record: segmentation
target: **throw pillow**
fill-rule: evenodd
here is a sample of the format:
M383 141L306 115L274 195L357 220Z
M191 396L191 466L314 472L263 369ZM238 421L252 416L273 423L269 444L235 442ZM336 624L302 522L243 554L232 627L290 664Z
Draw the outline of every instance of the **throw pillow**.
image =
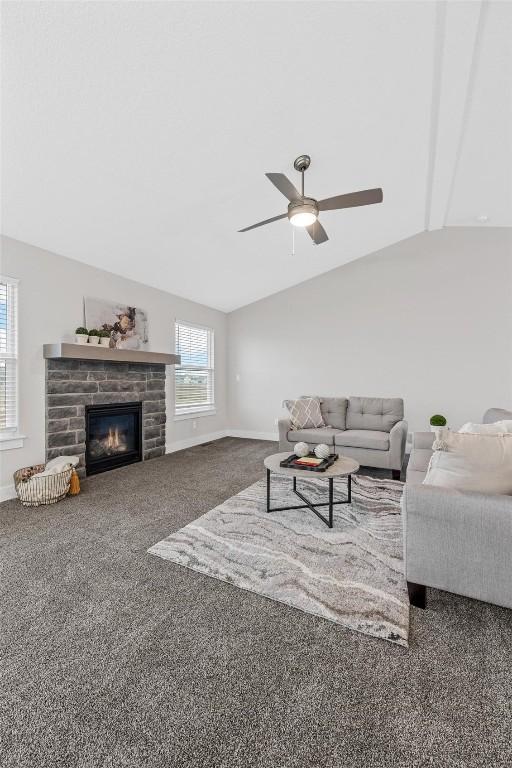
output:
M504 420L489 424L481 424L469 422L465 423L459 430L459 433L482 434L500 434L512 432L512 420Z
M284 403L290 414L292 429L296 430L323 427L325 424L320 408L320 402L318 398L305 398L294 400L285 400Z
M491 435L445 432L440 440L434 443L434 451L423 484L474 492L512 495L512 434Z

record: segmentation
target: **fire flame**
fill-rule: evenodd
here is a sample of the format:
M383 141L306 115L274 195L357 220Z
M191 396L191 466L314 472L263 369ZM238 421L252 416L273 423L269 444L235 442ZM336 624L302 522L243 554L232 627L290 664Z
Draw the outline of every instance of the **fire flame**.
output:
M120 442L118 426L114 428L110 427L108 435L106 439L106 445L107 449L114 450L119 449L121 441Z

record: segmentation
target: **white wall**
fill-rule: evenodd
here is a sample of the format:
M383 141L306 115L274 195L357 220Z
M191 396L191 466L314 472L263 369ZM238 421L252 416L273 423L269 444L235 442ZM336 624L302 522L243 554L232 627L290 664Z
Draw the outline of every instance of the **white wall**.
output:
M45 370L42 348L44 344L71 338L77 326L83 324L83 297L87 295L124 302L147 309L150 341L149 347L152 351L167 352L174 351L174 320L178 319L212 327L215 331L216 415L197 418L195 430L191 420L173 421L173 377L168 375L167 410L167 450L185 447L207 435L215 437L223 434L227 423L226 384L226 317L224 313L40 249L2 236L0 273L19 279L19 363L20 431L27 436L23 448L0 451L0 498L8 496L12 486L12 474L17 468L45 461Z
M197 419L195 431L191 421L173 421L172 377L169 376L167 446L168 451L227 433L271 438L276 435L275 419L282 413L282 399L306 393L404 396L410 430L425 429L432 412L444 412L453 428L468 420L479 420L487 406L512 408L512 229L455 228L421 234L236 311L229 315L8 238L2 238L1 273L20 279L20 389L21 431L27 436L23 448L0 452L0 498L8 493L14 469L44 460L44 364L41 345L63 339L83 322L83 295L123 301L146 308L149 316L150 347L155 351L172 351L175 317L215 328L217 415ZM321 246L312 251L312 258L321 258Z
M453 428L468 420L479 421L488 406L512 408L512 229L452 228L418 235L231 313L228 324L229 354L228 374L229 424L242 435L271 436L276 433L275 418L282 414L281 400L303 394L383 396L403 396L410 431L428 429L428 417L434 413L444 413ZM322 259L321 247L311 249L311 258Z

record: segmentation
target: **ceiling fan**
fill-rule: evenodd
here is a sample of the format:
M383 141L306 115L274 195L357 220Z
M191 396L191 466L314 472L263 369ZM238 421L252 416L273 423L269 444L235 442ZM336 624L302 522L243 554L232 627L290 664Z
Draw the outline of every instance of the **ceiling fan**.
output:
M287 213L282 214L255 224L238 231L245 232L281 219L288 217L291 224L305 228L315 244L321 244L329 239L327 233L318 219L319 212L368 205L382 202L383 198L382 188L369 189L337 196L318 201L316 199L304 196L304 173L310 167L311 159L308 155L300 155L294 162L294 168L301 173L301 194L283 173L265 173L267 177L274 185L289 201Z

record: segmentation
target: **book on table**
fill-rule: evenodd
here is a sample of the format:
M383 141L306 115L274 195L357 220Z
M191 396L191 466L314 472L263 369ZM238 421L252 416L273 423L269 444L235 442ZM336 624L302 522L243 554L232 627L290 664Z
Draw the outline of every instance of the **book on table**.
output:
M301 457L296 459L294 463L296 464L308 466L318 466L323 460L316 457L306 456L308 457Z

